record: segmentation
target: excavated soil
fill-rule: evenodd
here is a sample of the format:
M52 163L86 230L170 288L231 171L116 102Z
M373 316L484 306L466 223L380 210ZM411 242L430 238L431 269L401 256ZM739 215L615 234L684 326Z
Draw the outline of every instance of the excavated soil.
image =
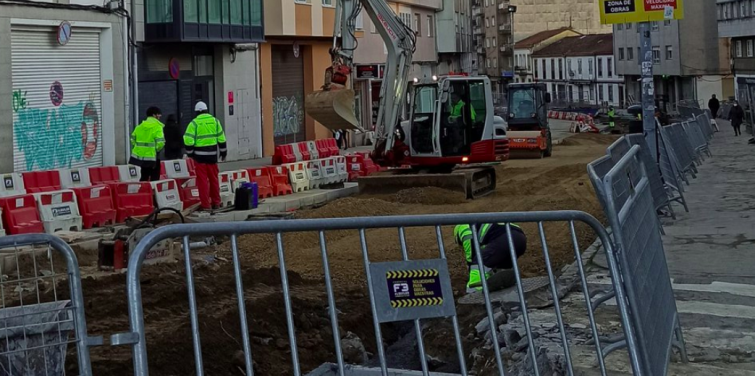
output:
M415 188L388 195L359 196L337 200L315 209L298 211L295 216L303 219L421 214L551 210L581 210L604 219L586 172L586 164L603 154L615 136L580 134L555 147L553 158L533 160L511 160L497 167L498 185L494 194L469 202L456 193L434 188ZM276 243L274 235L245 235L238 239L256 375L291 375L292 370ZM194 267L205 375L244 375L238 353L242 348L231 251L226 241L196 259ZM142 282L150 370L155 375L195 375L184 268L182 263L144 267ZM301 368L304 374L323 363L335 360L327 296L325 291L318 233L283 234L283 246L291 291ZM359 235L357 230L342 230L325 233L341 333L352 332L361 339L368 353L375 354L376 350ZM89 335L106 335L129 331L124 275L84 278L84 288ZM133 375L130 347L92 348L92 359L95 375ZM401 260L398 231L394 228L366 230L365 234L370 260L374 262ZM551 260L555 271L574 260L574 252L567 224L545 224ZM406 241L409 257L413 259L439 258L434 228L406 228ZM449 320L428 330L425 343L431 356L452 364L456 357ZM529 238L528 251L519 261L523 276L543 275L545 267L536 224L523 224ZM464 290L466 267L459 250L453 245L451 228L443 228L443 234L453 286L457 293ZM481 316L482 307L458 307L467 350L472 348L470 332ZM594 240L593 232L578 223L576 230L580 247L585 248ZM400 334L395 325L383 325L385 345L395 342ZM69 357L68 366L75 364L75 358Z

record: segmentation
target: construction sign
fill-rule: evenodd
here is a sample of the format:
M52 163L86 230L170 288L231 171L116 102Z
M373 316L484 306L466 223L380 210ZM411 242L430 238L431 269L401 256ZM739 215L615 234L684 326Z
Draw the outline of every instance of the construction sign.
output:
M653 21L674 20L678 20L683 18L683 0L600 0L600 15L602 24L636 23Z

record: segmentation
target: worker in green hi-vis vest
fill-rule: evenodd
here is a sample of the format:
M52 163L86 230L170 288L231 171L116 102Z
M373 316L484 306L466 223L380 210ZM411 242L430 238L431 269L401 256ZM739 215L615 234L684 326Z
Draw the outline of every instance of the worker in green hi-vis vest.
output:
M467 292L471 293L481 289L483 272L486 280L492 276L495 269L512 269L513 265L505 223L485 223L477 226L478 234L478 240L483 260L482 269L477 261L476 253L473 246L473 228L469 225L457 225L454 230L454 238L456 243L463 248L467 264L469 268L469 277L467 285ZM517 259L526 252L527 241L525 233L518 225L510 223L511 237Z
M616 113L614 107L612 106L609 107L608 116L609 124L609 128L612 129L615 127L615 117Z

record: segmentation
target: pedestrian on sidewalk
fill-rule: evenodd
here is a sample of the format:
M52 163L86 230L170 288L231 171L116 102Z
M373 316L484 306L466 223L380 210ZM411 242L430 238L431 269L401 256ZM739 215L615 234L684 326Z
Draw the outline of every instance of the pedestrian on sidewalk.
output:
M164 130L165 142L164 156L165 154L165 160L174 160L183 158L183 148L184 144L180 128L175 116L172 114L167 117Z
M342 150L347 150L349 145L348 144L348 134L346 130L340 130L341 134L342 143L343 147Z
M196 117L188 126L183 138L187 153L196 163L197 184L201 202L201 209L206 211L218 209L221 203L220 194L218 162L226 159L227 151L226 138L222 127L218 119L209 114L207 105L200 100L195 106Z
M720 108L720 103L715 94L714 93L708 103L708 107L712 114L714 120L717 116L718 112Z
M484 277L487 281L495 273L495 269L501 269L510 274L506 278L508 286L501 286L504 288L512 286L516 283L513 273L513 265L505 223L487 223L477 225L480 250L483 260ZM473 233L471 225L457 225L454 230L454 237L456 244L462 247L469 270L469 277L467 285L467 293L481 290L483 273L481 272L473 245ZM526 252L527 242L526 236L520 227L512 223L510 226L512 239L517 259Z
M744 118L744 113L743 109L739 105L737 101L734 101L731 109L729 115L729 120L735 132L735 136L741 135L741 126L743 122Z
M342 140L341 130L337 130L333 131L333 136L335 139L339 150L342 149L342 145L343 139Z
M160 180L160 161L158 158L158 154L163 148L165 144L163 129L163 125L160 121L161 115L160 109L156 107L149 107L146 112L147 118L135 128L130 137L132 148L129 164L141 167L141 174L140 181L145 182Z

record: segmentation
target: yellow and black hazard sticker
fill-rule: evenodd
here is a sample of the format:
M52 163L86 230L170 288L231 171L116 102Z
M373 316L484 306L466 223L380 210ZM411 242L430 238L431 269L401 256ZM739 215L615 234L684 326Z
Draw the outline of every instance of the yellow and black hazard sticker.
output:
M407 308L412 307L435 306L443 304L443 296L438 269L418 269L416 270L395 270L386 272L386 277L388 285L390 297L390 304L392 308Z

